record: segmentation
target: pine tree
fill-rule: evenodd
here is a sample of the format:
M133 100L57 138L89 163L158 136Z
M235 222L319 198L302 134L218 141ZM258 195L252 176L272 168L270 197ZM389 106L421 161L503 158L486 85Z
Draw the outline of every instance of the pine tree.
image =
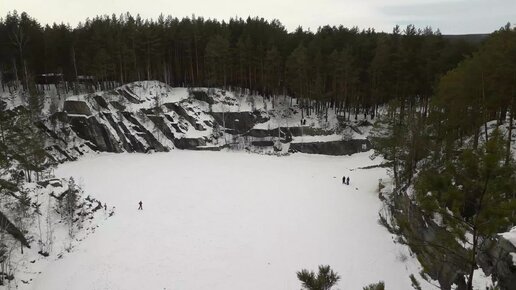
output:
M0 177L4 168L8 168L9 160L7 150L6 139L8 132L7 130L10 126L10 122L11 118L6 110L7 104L4 102L0 101L0 171Z
M274 96L280 93L282 82L282 62L280 53L276 46L272 46L267 50L265 58L265 83L266 91Z
M18 116L16 116L10 131L10 133L6 141L7 152L11 154L12 158L16 159L24 170L27 181L32 182L32 173L36 173L36 179L39 179L39 172L43 171L47 156L44 147L44 139L41 132L33 125L30 113L24 110L20 110Z
M296 273L298 278L302 283L303 287L308 290L330 290L334 286L335 286L340 279L340 276L331 269L330 266L326 266L320 265L318 273L316 275L313 271L309 271L304 269Z
M72 237L74 236L74 229L76 222L77 217L76 212L78 205L79 198L81 194L81 190L75 182L75 180L70 176L68 183L68 189L65 194L64 198L61 201L61 214L67 222L69 236Z
M455 159L435 160L422 169L416 183L416 199L421 209L425 215L431 218L436 215L442 217L442 227L446 228L450 234L448 237L440 237L439 244L443 247L451 247L449 243L457 240L468 245L464 248L468 254L458 257L468 265L467 273L464 273L467 278L467 289L471 290L474 272L477 267L477 256L485 242L499 233L509 230L516 222L515 217L511 215L516 208L516 199L514 199L514 191L516 187L516 168L512 159L507 165L505 159L505 143L499 130L495 129L487 142L477 149L464 149Z
M297 97L302 99L308 97L306 85L308 80L308 66L307 51L304 45L301 44L291 53L286 62L286 72L288 84L289 89L293 95Z
M223 84L223 87L226 87L227 83L228 64L229 50L229 44L226 38L219 35L216 35L210 39L206 47L205 52L206 74L207 81L209 86L213 86L215 84Z

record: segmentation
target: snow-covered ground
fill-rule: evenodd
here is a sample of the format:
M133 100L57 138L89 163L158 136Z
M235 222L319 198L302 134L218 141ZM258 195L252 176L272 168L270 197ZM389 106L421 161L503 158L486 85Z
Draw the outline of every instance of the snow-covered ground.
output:
M503 237L509 241L516 247L516 227L513 227L510 231L502 234ZM515 265L516 267L516 253L512 253L509 255L511 255L514 267Z
M390 234L377 223L381 203L377 196L378 179L386 177L385 169L377 168L362 170L356 168L381 163L380 159L370 160L371 152L342 157L297 154L285 157L267 156L243 153L182 151L176 150L170 153L142 154L101 154L61 165L56 171L57 176L74 176L89 194L116 207L115 214L71 252L60 259L52 258L52 262L28 285L19 285L24 289L52 290L67 289L125 289L300 289L295 272L304 268L314 270L321 264L330 265L342 277L336 289L361 289L365 285L384 279L387 289L412 290L408 276L419 272L419 263L408 254L406 247L394 243ZM350 176L352 185L346 186L341 183L342 175ZM137 210L139 200L143 201L144 211Z

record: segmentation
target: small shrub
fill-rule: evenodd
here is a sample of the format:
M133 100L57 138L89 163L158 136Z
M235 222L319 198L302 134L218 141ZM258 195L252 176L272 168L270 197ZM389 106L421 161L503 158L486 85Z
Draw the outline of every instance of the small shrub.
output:
M368 285L368 286L363 287L363 290L385 290L385 285L383 281L380 281L380 282Z
M413 274L412 273L409 277L411 281L412 285L412 287L416 290L420 290L422 289L420 284L418 280L417 280Z

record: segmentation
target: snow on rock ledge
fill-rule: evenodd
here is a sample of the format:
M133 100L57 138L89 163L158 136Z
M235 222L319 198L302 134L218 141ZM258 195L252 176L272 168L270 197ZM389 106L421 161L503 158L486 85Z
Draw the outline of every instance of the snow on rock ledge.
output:
M174 149L217 150L224 148L270 153L278 152L278 143L290 143L290 152L298 152L337 155L345 155L369 150L371 146L367 138L368 128L357 129L362 124L372 125L364 119L343 123L343 117L330 110L324 116L313 113L308 116L301 111L296 100L285 96L272 98L211 88L174 88L157 81L142 81L124 85L113 90L69 97L63 104L63 111L56 113L42 124L42 128L57 141L48 146L49 153L58 161L71 160L89 150L100 152L134 152L167 151ZM282 155L286 153L289 146L281 146Z

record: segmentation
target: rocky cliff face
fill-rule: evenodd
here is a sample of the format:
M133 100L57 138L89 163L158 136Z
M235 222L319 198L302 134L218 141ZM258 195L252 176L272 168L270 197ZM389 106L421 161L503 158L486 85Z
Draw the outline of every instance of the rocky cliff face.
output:
M482 251L478 257L478 262L485 274L494 276L500 285L500 289L516 289L516 245L502 235L494 239L487 241L482 248ZM512 235L516 236L516 229L513 229Z
M390 194L380 193L381 199L387 199L390 215L384 219L391 219L387 227L398 235L404 237L398 241L407 244L416 255L424 269L426 276L439 283L441 289L446 290L454 289L461 290L467 289L464 275L468 274L469 266L465 264L463 259L467 254L461 243L450 241L445 247L437 242L439 236L446 235L447 229L440 226L432 219L426 218L408 196L404 194ZM516 245L504 237L507 233L485 242L477 257L477 264L485 274L498 283L499 289L505 290L516 289ZM512 233L516 239L516 228Z
M340 155L348 155L363 151L371 150L371 143L366 139L353 139L351 140L332 141L324 142L315 142L293 143L290 146L290 151L297 152L315 154Z
M289 99L285 97L271 99L225 91L220 89L199 89L173 88L153 80L125 85L114 90L70 97L63 101L62 109L37 125L49 136L47 150L56 161L74 160L79 156L88 152L134 152L167 151L175 149L208 150L219 150L226 148L259 152L274 152L278 153L297 152L336 155L346 155L371 149L370 143L354 122L342 123L332 111L328 118L315 115L303 116L299 108ZM313 137L308 141L301 137ZM300 125L303 118L306 124Z

